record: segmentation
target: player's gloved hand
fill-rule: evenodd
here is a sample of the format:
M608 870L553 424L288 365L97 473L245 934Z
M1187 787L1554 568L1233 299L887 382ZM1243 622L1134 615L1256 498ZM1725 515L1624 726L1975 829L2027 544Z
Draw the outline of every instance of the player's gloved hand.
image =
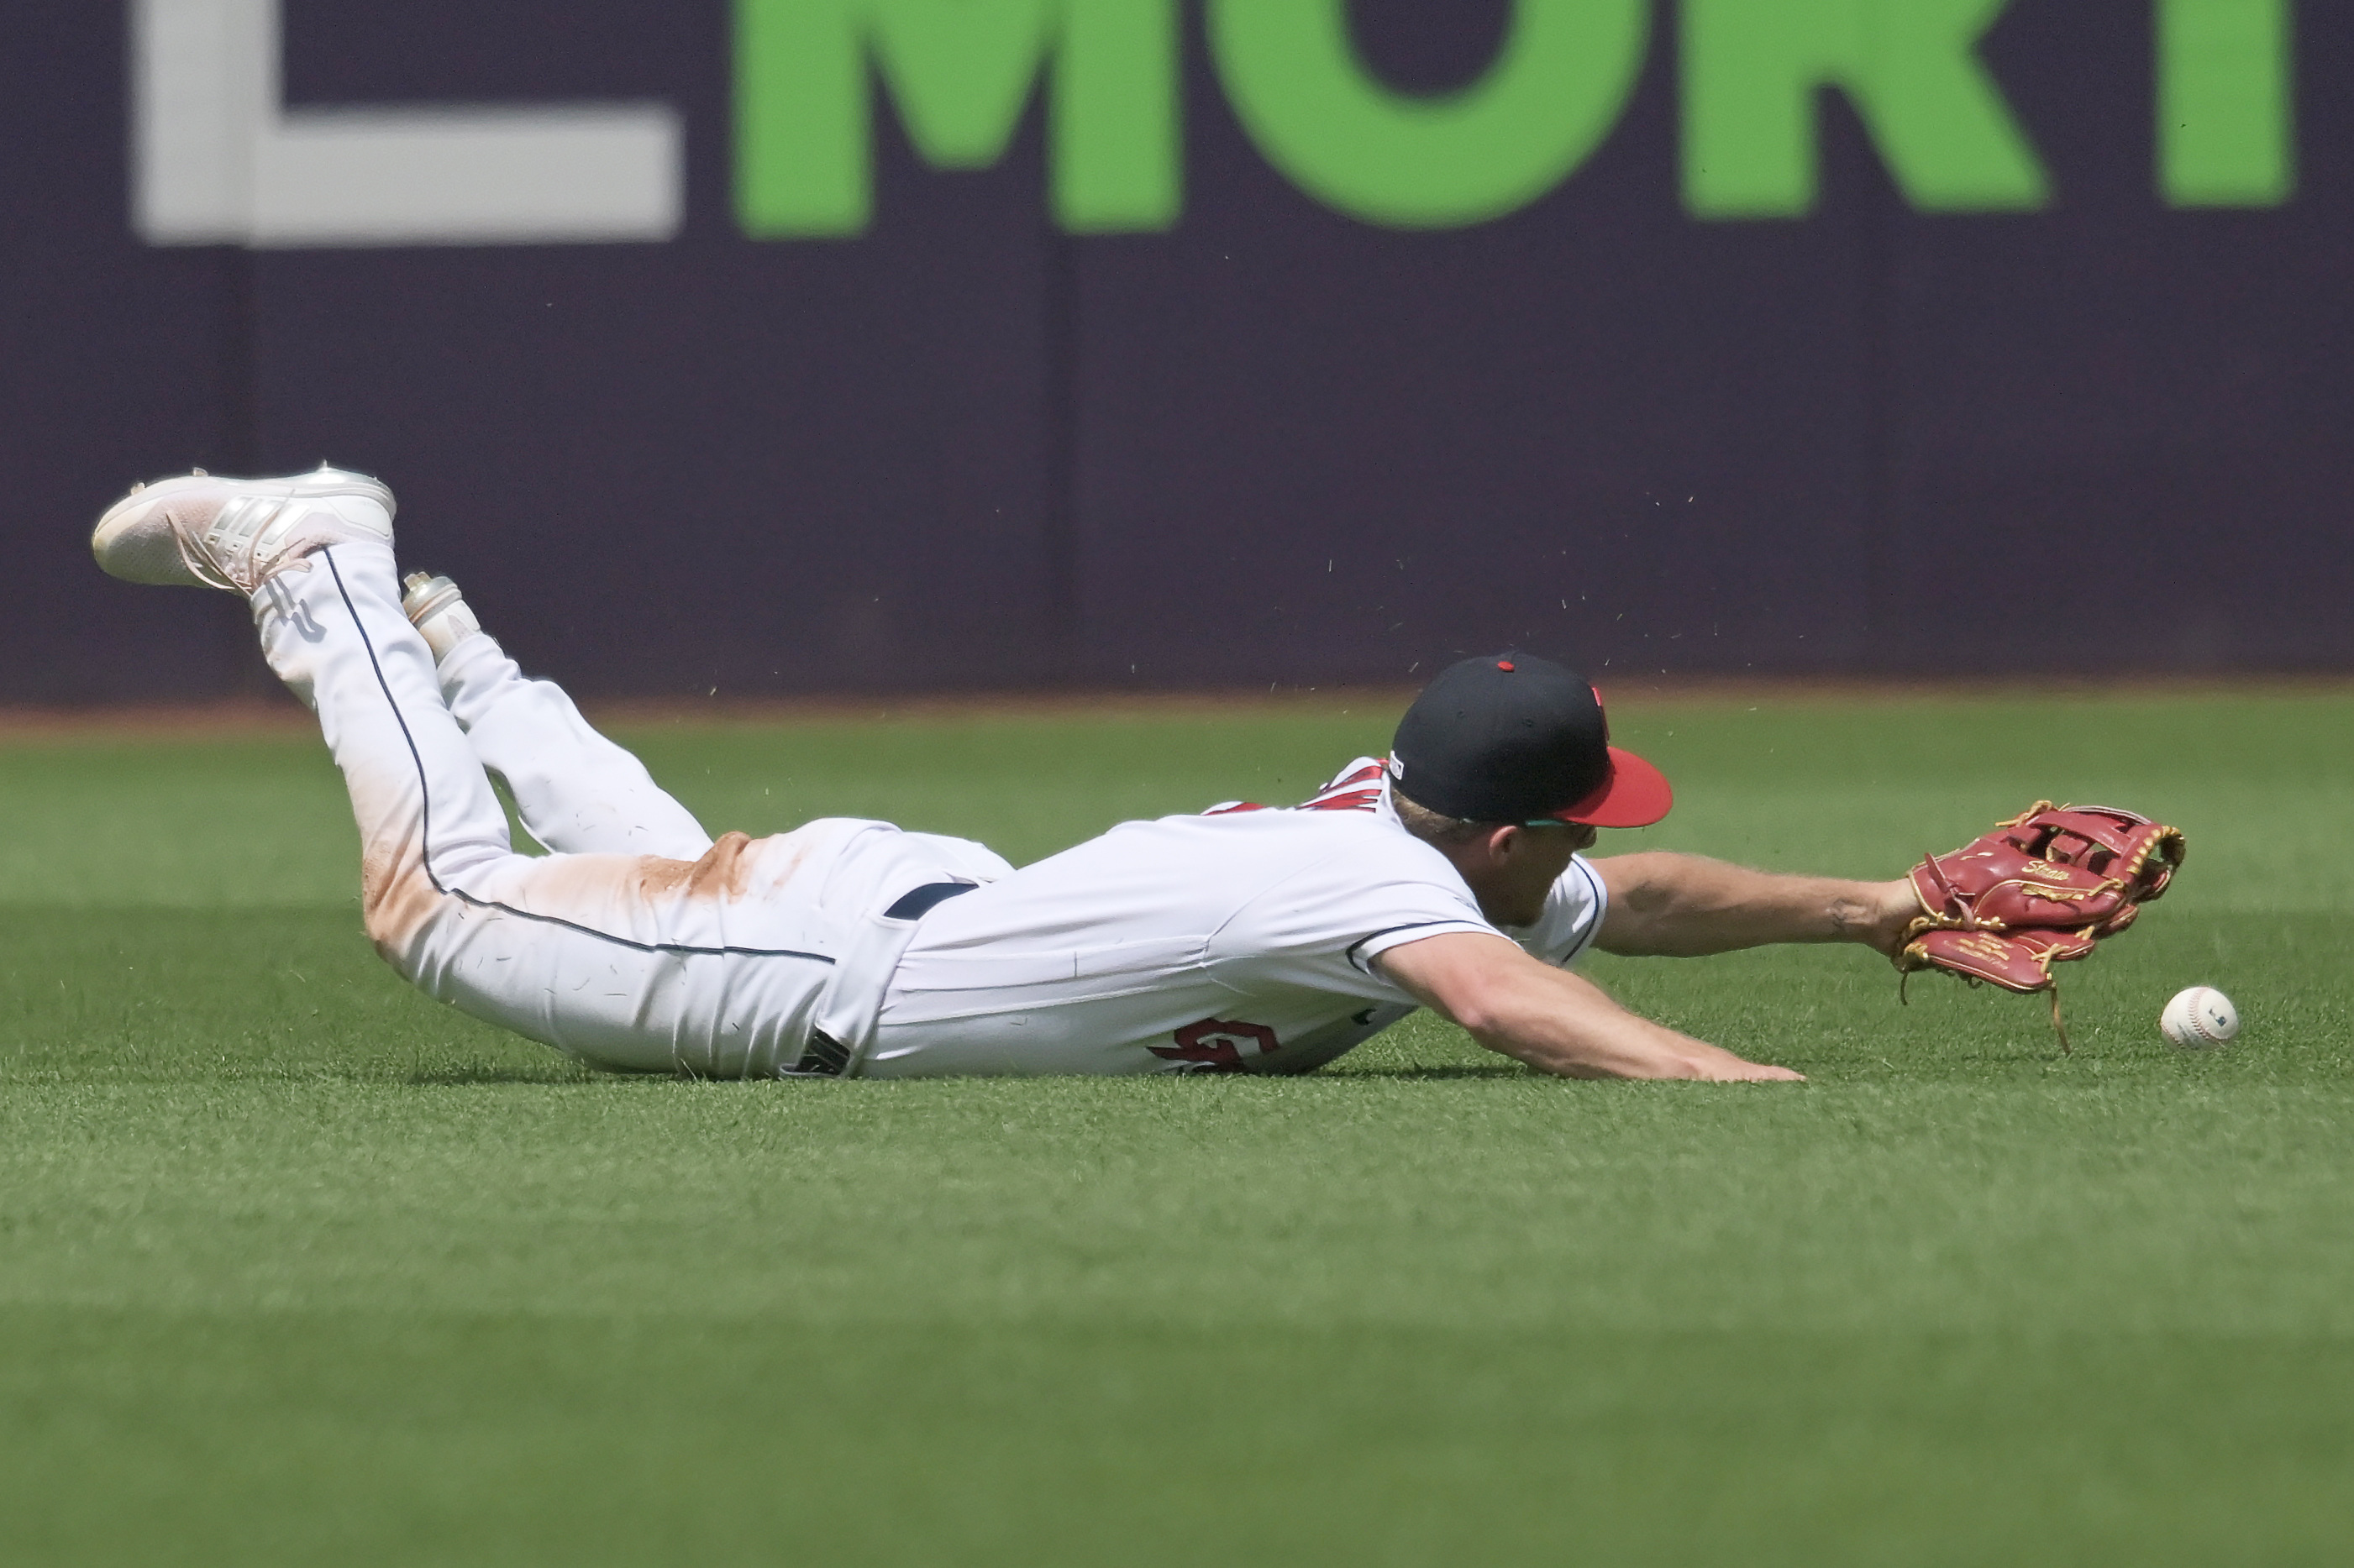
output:
M1901 972L1935 968L2021 993L2054 990L2052 964L2088 957L2098 942L2130 927L2143 904L2159 897L2185 856L2183 833L2129 811L2102 807L2053 806L2048 800L1949 854L1926 856L1909 877L1924 912L1913 921L1893 960Z

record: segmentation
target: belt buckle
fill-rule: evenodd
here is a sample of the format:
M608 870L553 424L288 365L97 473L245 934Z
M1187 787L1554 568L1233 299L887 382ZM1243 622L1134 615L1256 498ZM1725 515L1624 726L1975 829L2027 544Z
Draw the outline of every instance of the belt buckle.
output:
M812 1031L807 1046L794 1066L779 1075L787 1076L840 1077L849 1064L850 1053L848 1048L822 1032Z

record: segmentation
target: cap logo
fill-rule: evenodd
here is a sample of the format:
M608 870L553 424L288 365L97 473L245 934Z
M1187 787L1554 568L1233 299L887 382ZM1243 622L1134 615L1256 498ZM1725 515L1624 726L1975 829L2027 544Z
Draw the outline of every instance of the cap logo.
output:
M1515 665L1511 661L1498 661L1497 669L1510 673L1515 670Z

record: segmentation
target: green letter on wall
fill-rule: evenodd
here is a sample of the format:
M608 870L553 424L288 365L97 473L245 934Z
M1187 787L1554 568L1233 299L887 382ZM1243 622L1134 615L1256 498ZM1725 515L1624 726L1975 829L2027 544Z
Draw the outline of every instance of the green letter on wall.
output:
M2006 7L2009 0L1686 0L1683 7L1684 185L1689 210L1703 217L1789 217L1811 211L1819 193L1815 93L1825 85L1840 87L1854 104L1897 184L1913 206L1929 211L2021 211L2044 206L2050 187L2040 161L1975 52L1978 40Z
M1501 56L1483 80L1458 93L1429 99L1393 91L1368 73L1351 39L1346 0L1211 0L1208 17L1211 48L1229 100L1261 153L1293 182L1331 207L1369 221L1402 228L1442 228L1472 224L1502 216L1540 197L1578 166L1617 120L1639 68L1649 37L1648 0L1519 0Z
M2287 201L2295 184L2292 0L2158 0L2157 13L2158 185L2167 201L2177 207L2269 207Z
M872 216L872 111L868 58L894 98L914 149L934 167L984 168L1003 155L1039 75L1052 59L1048 108L1051 197L1058 222L1074 233L1164 229L1175 222L1182 198L1175 0L737 0L737 209L744 230L761 238L857 235Z

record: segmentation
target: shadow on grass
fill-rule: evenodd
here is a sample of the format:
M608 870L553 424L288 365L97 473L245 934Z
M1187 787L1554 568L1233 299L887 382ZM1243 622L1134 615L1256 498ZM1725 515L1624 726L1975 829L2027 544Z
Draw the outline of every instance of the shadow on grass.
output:
M412 1086L495 1086L526 1085L562 1086L661 1086L716 1082L735 1083L736 1079L704 1079L689 1074L610 1072L563 1062L539 1066L482 1063L419 1068L402 1075L399 1081ZM1317 1081L1334 1082L1368 1079L1417 1081L1486 1080L1532 1076L1529 1069L1511 1063L1491 1065L1381 1065L1323 1071L1310 1075ZM839 1083L858 1081L830 1079L781 1079L785 1082ZM758 1078L745 1081L765 1084L773 1080ZM1225 1075L1201 1075L1205 1078L1224 1078Z
M401 1081L415 1086L447 1086L529 1085L576 1085L605 1081L627 1081L631 1075L600 1074L570 1063L557 1060L541 1066L485 1063L465 1064L412 1070Z
M1513 1063L1458 1064L1423 1065L1390 1065L1341 1068L1314 1075L1333 1080L1362 1079L1413 1080L1464 1080L1526 1077L1535 1075L1531 1069Z

